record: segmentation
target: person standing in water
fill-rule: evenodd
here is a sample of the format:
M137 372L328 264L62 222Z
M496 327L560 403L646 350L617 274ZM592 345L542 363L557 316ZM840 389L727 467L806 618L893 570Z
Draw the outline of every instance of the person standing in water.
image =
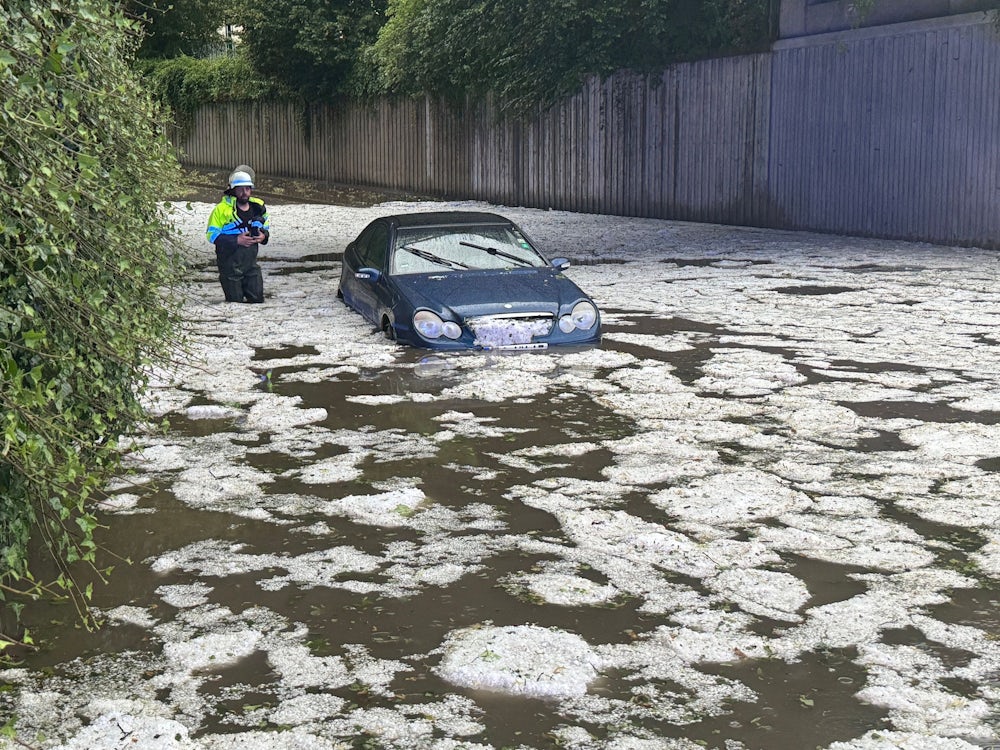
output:
M262 274L257 259L259 245L268 243L270 231L269 218L265 204L262 200L251 195L254 185L254 176L250 167L240 166L230 174L227 187L220 202L213 210L209 218L206 233L207 240L215 245L219 279L227 302L263 303L264 299Z

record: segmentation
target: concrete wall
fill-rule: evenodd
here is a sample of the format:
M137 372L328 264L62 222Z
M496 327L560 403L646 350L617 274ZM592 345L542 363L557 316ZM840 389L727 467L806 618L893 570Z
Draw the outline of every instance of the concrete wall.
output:
M782 0L780 13L779 34L782 39L860 28L887 25L911 21L945 17L975 12L988 12L998 9L997 0L876 0L868 12L858 13L855 0Z

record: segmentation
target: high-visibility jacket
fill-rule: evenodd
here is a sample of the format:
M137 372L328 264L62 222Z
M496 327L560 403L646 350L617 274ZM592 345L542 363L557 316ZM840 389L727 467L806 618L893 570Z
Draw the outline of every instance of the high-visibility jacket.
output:
M249 197L250 211L250 218L245 221L240 218L236 209L236 197L229 195L224 195L222 199L213 210L209 218L206 233L207 240L212 243L217 243L222 236L224 242L228 241L235 243L236 236L247 231L254 233L254 228L265 233L261 244L266 244L269 237L269 217L264 203L261 199L254 197Z

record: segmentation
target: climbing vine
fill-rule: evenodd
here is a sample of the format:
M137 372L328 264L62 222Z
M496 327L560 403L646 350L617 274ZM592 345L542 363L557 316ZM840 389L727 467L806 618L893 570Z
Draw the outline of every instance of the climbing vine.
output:
M244 54L235 54L202 59L184 56L163 60L141 60L137 66L152 94L168 107L174 125L182 132L191 126L194 114L205 102L254 101L288 94L276 84L256 73Z
M144 421L140 399L150 371L178 336L178 311L168 289L179 276L180 259L170 252L168 224L158 201L178 175L177 166L159 126L161 115L129 64L137 38L134 26L107 0L52 0L41 5L27 0L5 0L0 10L0 223L0 598L14 611L28 598L59 596L73 600L83 618L88 617L89 580L100 580L93 506L101 488L120 465L120 437ZM28 561L29 542L40 549L55 571L41 575ZM24 637L9 632L0 635L0 647Z

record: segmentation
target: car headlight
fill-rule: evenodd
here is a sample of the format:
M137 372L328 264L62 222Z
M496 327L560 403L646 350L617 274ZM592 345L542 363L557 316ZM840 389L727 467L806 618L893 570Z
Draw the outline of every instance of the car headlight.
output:
M437 314L428 310L420 310L414 314L413 321L414 327L421 336L431 340L439 338L443 335L450 339L458 339L461 335L461 327L453 321L445 321Z
M583 330L587 330L593 327L597 321L598 315L596 307L592 303L585 301L581 301L574 306L571 314L573 321L577 328Z
M587 301L581 301L576 304L569 315L562 316L559 321L559 328L564 333L571 333L574 329L587 330L593 327L597 320L598 315L596 307L591 303Z

